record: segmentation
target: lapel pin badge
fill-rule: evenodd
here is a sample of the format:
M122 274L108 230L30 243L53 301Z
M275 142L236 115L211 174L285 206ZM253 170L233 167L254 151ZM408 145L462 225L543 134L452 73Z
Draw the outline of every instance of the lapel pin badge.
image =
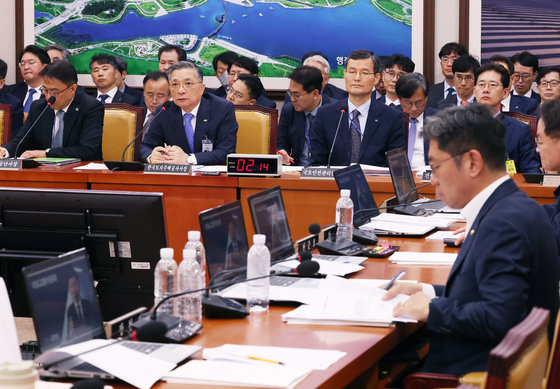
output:
M470 231L470 236L474 235L475 231L476 230L472 229Z
M207 119L203 119L203 122L207 122L209 120Z

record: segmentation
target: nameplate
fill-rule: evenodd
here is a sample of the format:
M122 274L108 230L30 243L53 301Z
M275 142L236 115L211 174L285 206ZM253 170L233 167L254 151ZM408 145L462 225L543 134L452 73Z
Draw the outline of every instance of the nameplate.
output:
M301 170L300 178L313 179L333 179L334 177L333 172L334 174L334 169L330 168L320 167L306 167Z
M543 176L543 180L542 185L545 187L558 187L560 184L560 175L553 174L549 175L550 174L546 174L544 175Z
M0 159L0 170L19 170L23 168L22 165L23 160L19 159Z
M191 172L191 165L167 164L146 164L144 167L144 173L155 174L172 174L189 175Z
M427 170L422 173L422 181L429 181L431 180L431 176L432 172L431 170Z

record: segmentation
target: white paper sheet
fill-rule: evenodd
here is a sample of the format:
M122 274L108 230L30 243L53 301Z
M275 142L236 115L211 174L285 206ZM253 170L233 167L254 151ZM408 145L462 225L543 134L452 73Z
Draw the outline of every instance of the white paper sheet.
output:
M105 164L101 163L96 163L92 162L86 165L75 167L72 169L77 170L108 170L107 166Z
M334 275L343 276L362 270L364 267L360 265L353 264L340 262L323 260L316 258L312 259L317 262L320 267L318 271L319 274L328 275ZM297 260L293 260L282 263L280 266L290 268L295 268L301 263Z
M439 241L444 242L442 241L446 238L458 238L461 234L456 235L453 231L438 231L426 237L427 242L428 241Z
M388 259L393 263L404 264L431 265L453 265L457 257L457 253L446 253L424 252L413 252L397 251Z

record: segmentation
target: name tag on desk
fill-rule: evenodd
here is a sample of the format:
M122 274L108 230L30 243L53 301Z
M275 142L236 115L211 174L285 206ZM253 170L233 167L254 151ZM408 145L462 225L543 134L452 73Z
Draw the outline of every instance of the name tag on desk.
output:
M549 175L546 174L543 176L543 180L542 185L545 187L556 187L560 185L560 175Z
M192 166L190 165L166 164L145 164L144 169L144 173L153 174L171 174L190 175Z

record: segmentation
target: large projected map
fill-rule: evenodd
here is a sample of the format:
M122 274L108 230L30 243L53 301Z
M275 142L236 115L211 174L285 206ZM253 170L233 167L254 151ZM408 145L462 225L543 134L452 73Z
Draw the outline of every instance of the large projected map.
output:
M125 57L129 64L128 73L139 75L157 69L157 49L166 44L179 44L185 48L189 57L200 65L206 75L213 74L212 59L218 53L229 50L251 57L259 62L261 77L285 77L297 66L302 55L309 51L321 51L329 57L332 77L341 77L343 63L347 54L354 49L371 49L378 55L398 53L411 56L411 0L35 0L35 41L40 47L50 43L58 43L70 49L72 61L79 73L89 73L88 63L92 55L102 52L111 52Z

